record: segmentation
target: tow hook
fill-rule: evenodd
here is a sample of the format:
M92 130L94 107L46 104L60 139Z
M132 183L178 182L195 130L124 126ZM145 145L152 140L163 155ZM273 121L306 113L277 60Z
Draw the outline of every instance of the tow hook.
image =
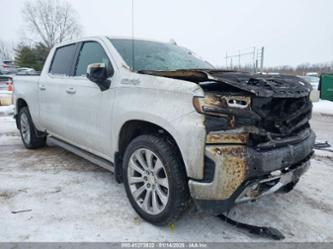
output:
M239 228L245 230L250 233L253 234L263 237L275 240L281 240L285 239L285 236L277 229L272 227L258 226L248 224L239 222L232 219L223 214L220 214L215 217L217 217L223 221L237 228Z

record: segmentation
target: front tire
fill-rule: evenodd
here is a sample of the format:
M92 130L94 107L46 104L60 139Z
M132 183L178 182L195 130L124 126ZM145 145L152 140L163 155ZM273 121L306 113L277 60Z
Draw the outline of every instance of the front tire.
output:
M22 107L20 111L19 110L18 119L19 127L22 141L25 147L29 149L34 149L39 148L45 146L46 140L46 136L37 136L38 131L36 129L32 121L32 120L28 107Z
M124 154L123 167L123 171L124 183L127 195L132 206L141 218L155 225L162 225L171 224L179 218L189 206L190 202L190 198L185 171L182 163L174 148L167 140L155 135L141 135L133 140L128 146Z

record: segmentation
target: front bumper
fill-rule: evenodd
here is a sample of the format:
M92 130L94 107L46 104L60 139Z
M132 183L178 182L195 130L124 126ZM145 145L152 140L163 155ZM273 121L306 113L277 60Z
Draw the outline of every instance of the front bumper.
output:
M210 145L206 146L206 162L205 167L210 168L206 173L211 175L210 179L206 177L203 181L189 180L189 186L192 197L195 201L199 209L216 214L228 211L236 204L240 202L253 200L265 195L276 192L286 186L289 186L296 183L300 177L309 167L309 161L313 153L313 147L315 140L315 136L312 130L310 134L306 139L299 143L269 150L263 151L258 151L245 145Z

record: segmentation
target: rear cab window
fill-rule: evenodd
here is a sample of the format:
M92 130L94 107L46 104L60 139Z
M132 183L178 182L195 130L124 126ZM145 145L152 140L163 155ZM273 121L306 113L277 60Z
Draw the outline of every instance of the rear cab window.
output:
M51 65L49 71L49 73L56 75L70 75L75 54L76 48L76 44L71 44L61 47L57 48L54 54Z

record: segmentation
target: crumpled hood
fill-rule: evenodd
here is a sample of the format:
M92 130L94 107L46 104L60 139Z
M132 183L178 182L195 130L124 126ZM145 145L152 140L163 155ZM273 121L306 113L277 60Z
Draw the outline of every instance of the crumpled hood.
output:
M260 97L276 97L280 98L297 97L304 97L309 95L312 88L308 82L296 76L284 75L269 75L255 74L244 72L202 69L196 69L192 70L161 71L151 71L147 70L139 71L139 73L172 78L191 81L197 83L205 82L220 83L226 84L231 86L253 94Z

